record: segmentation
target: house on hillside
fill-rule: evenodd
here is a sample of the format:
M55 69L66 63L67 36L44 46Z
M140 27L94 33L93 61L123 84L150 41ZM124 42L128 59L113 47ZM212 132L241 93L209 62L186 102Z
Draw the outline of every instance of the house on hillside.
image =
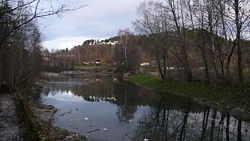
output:
M99 60L91 60L89 61L85 61L81 63L85 66L89 65L92 66L97 66L101 65L101 61Z

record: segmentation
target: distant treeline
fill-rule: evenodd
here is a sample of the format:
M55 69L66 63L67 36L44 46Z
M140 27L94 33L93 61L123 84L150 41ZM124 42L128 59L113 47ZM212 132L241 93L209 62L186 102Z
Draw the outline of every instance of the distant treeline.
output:
M162 79L195 81L218 82L227 84L234 82L246 80L250 80L250 44L249 40L250 18L250 0L182 0L166 0L162 2L155 2L151 1L142 3L137 10L138 18L132 23L136 30L137 34L133 34L127 30L120 30L117 36L101 41L90 40L86 41L81 45L77 46L70 50L55 51L46 55L49 59L48 66L57 67L71 67L75 65L82 65L83 61L93 60L97 59L102 61L102 63L118 67L116 71L123 72L129 72L133 73L148 69L146 72L157 71ZM151 64L148 66L140 67L140 63Z
M74 68L74 66L84 65L83 62L90 61L100 60L102 65L109 66L115 66L118 70L116 71L123 72L131 72L135 73L138 70L140 62L149 61L154 59L151 53L146 51L141 47L139 45L142 39L141 36L134 35L127 30L119 30L119 35L111 38L100 41L91 39L92 40L87 40L81 45L76 46L71 49L55 50L49 52L48 50L43 53L47 61L46 62L47 69L56 71L65 70L69 70Z
M187 73L183 64L183 58L180 58L183 50L177 46L177 42L169 39L167 46L166 45L168 52L161 52L164 50L159 50L155 48L155 45L160 43L154 40L154 36L161 36L156 34L146 35L134 35L127 30L121 30L118 36L111 38L113 40L107 39L102 41L88 40L82 44L71 49L59 50L51 52L46 51L47 65L50 69L59 70L73 69L74 66L83 65L83 61L101 60L102 64L112 66L116 66L118 72L129 72L134 73L139 72L143 72L142 69L149 69L145 72L155 71L164 73L164 69L163 65L164 61L164 56L161 54L166 54L165 67L166 74L162 74L164 79L179 80L188 80ZM204 58L206 56L209 74L209 81L216 81L220 82L229 81L237 81L237 53L233 52L230 62L230 76L227 80L225 65L220 59L225 59L225 51L226 46L220 46L223 52L222 56L211 56L211 52L206 52L203 57L199 44L203 42L205 50L209 50L209 32L206 30L186 30L185 33L187 37L185 39L187 42L187 56L190 67L190 70L192 74L192 80L207 81L206 72L206 68L204 64ZM248 73L250 66L250 56L248 55L250 52L250 41L245 40L241 40L244 71L244 75L246 79L249 79ZM222 43L233 46L235 41L230 40L226 40L222 37L214 35L214 39L218 47ZM205 40L194 40L194 37L202 37L203 33L205 36ZM169 36L175 37L177 33L175 32L167 32ZM141 63L149 63L149 66L140 66ZM216 58L216 63L211 61ZM118 44L110 44L115 42Z

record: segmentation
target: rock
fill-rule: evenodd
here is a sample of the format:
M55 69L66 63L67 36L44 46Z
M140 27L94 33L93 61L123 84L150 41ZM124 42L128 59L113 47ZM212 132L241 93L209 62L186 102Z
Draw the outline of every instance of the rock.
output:
M114 76L113 81L117 81L117 78L115 77Z
M48 72L44 72L42 75L43 77L48 78L58 78L59 76L59 74L57 73Z
M49 108L49 109L45 107L44 108L38 107L32 107L32 110L36 111L34 112L36 116L40 118L42 120L47 122L51 120L51 118L52 120L54 115L57 111L57 108L56 110L53 106L53 108Z
M128 79L129 75L132 75L129 73L125 73L123 76L124 79Z

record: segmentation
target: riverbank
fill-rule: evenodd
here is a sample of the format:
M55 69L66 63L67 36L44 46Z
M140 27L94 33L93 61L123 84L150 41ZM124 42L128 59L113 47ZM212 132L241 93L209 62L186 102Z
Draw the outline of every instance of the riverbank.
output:
M210 137L211 134L215 135L219 134L223 138L230 136L232 141L237 139L237 128L243 131L249 131L248 122L241 118L237 118L224 110L216 108L195 102L191 98L170 94L163 96L157 94L151 90L139 87L130 82L117 79L115 74L78 72L63 72L58 74L50 73L45 73L46 79L37 83L42 89L37 89L31 88L33 92L28 100L30 108L36 117L42 118L50 117L46 121L52 118L52 124L43 124L42 126L47 133L54 134L51 128L52 125L86 137L89 140L108 140L112 141L123 140L127 141L134 140L161 140L161 135L168 135L167 139L174 140L178 140L180 136L174 136L175 132L182 132L183 127L188 133L185 138L195 139L206 138L216 139L217 137ZM249 139L249 132L245 132L238 135L244 140ZM217 130L218 126L227 128L221 132L221 130ZM155 129L160 129L152 132L150 132ZM57 112L52 116L57 108ZM158 120L160 124L155 124ZM194 126L185 126L190 124ZM204 129L204 126L209 127ZM63 135L63 132L58 135ZM36 101L37 103L31 102ZM162 129L167 129L163 131Z
M0 94L0 138L1 136L0 140L3 141L15 140L16 141L21 141L23 140L22 135L22 127L18 119L18 117L16 113L16 109L15 104L12 98L12 95L5 93L4 94Z
M29 140L34 141L32 140L39 141L51 141L49 140L58 141L88 141L85 137L54 126L53 125L54 115L57 111L57 110L54 106L50 105L45 105L37 103L32 101L28 101L22 97L20 95L16 94L14 99L16 104L18 117L22 121L23 129L23 135L25 140Z
M223 106L229 109L234 109L231 111L240 112L245 112L249 113L250 111L250 84L248 83L240 83L234 84L230 86L214 85L213 84L207 85L202 83L196 82L171 81L163 80L159 77L143 75L133 75L129 77L129 80L141 86L149 88L161 93L164 95L168 93L186 96L195 98L197 101L201 101L213 104L213 103L219 105Z
M64 129L59 128L54 126L53 123L56 120L54 116L58 109L51 105L47 105L41 104L37 101L42 90L44 85L49 81L51 80L58 79L62 78L65 74L63 74L67 72L57 73L52 73L44 72L46 73L42 74L40 78L36 80L34 84L31 86L30 90L24 91L17 93L13 94L13 104L16 109L16 111L11 110L17 115L17 116L22 126L22 135L24 139L24 140L31 141L51 141L49 140L58 141L87 141L86 137L69 131ZM73 72L69 72L72 73L73 75ZM67 74L69 73L68 71ZM79 72L74 72L77 73Z
M26 133L30 131L34 132L35 137L40 137L35 140L50 140L57 141L55 140L66 141L87 141L88 139L84 136L71 132L68 131L61 128L55 127L53 123L59 118L54 116L57 111L60 110L51 105L46 105L36 102L36 100L31 100L32 98L28 101L26 99L18 97L20 98L17 101L21 102L19 104L21 108L20 109L20 113L24 113L24 114L20 116L26 119L25 124ZM90 71L83 71L79 70L71 71L64 71L59 73L49 72L44 72L42 73L40 78L36 81L36 85L32 88L31 97L36 97L36 95L40 95L41 91L48 82L68 80L68 78L73 79L74 79L75 84L76 82L83 83L90 83L100 81L100 79L105 79L103 78L111 77L111 73L100 72L96 72L90 69ZM30 135L26 135L24 136L28 136Z

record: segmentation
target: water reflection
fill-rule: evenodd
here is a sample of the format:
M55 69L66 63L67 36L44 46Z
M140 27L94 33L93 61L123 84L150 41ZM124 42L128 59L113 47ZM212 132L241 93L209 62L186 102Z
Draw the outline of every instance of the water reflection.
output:
M77 81L71 79L58 82L49 82L42 94L41 102L47 104L53 105L60 109L57 115L58 119L55 123L55 125L68 130L85 135L89 138L95 140L109 140L113 141L122 140L140 140L148 139L154 141L213 141L246 141L250 140L250 135L249 131L250 127L249 123L231 117L227 112L222 112L212 108L199 105L195 103L190 99L179 96L169 95L166 97L162 97L153 93L147 89L141 88L129 82L123 82L115 83L111 80L107 79L100 81L92 81L87 82L77 79Z
M142 140L146 136L149 140L158 141L171 141L173 140L184 141L186 140L191 141L250 141L250 135L248 130L250 129L250 124L246 122L243 124L243 121L235 119L228 114L222 113L214 109L207 107L202 108L202 111L198 112L194 112L191 106L181 110L171 109L167 106L169 102L167 98L161 98L160 102L157 109L153 109L140 120L140 125L137 129L134 137L138 140Z

